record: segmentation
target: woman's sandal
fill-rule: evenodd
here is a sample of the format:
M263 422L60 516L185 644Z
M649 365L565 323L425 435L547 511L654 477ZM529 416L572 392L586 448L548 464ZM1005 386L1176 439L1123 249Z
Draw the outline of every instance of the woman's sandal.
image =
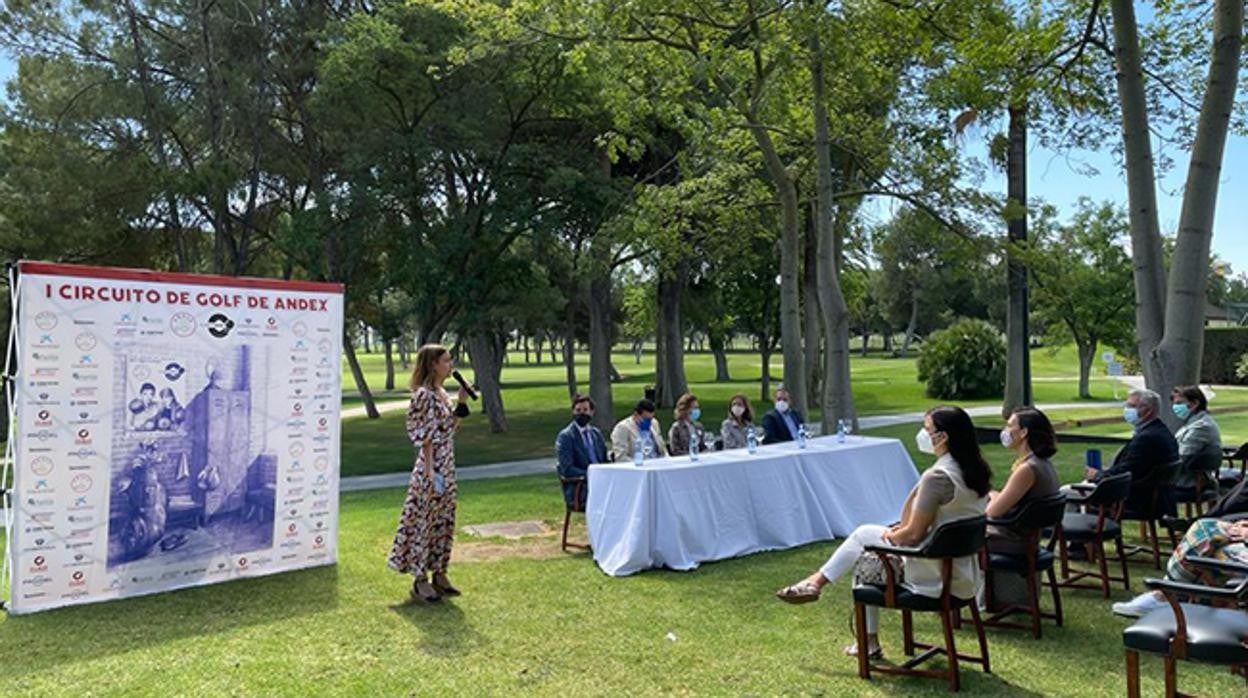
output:
M802 581L787 587L783 588L776 592L777 598L792 604L802 604L812 602L819 599L821 591L815 584L809 581Z
M432 585L442 594L448 596L457 596L462 595L460 591L450 583L448 578L445 585L438 582L435 576Z
M868 658L872 660L877 660L882 658L883 656L882 646L877 646L869 652ZM843 652L846 656L857 657L858 655L857 642L844 648Z
M440 601L442 597L436 590L436 587L425 580L418 580L413 583L411 594L412 598L428 603L434 603ZM420 593L419 586L422 581L435 589L434 593L428 594Z

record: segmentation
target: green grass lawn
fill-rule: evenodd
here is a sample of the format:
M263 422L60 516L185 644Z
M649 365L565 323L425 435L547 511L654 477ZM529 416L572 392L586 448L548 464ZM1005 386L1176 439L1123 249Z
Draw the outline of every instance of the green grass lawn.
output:
M464 421L457 439L457 461L462 466L553 456L554 435L569 422L568 396L563 365L523 365L523 353L511 353L511 364L503 369L503 396L509 428L503 434L491 434L484 416L477 414ZM852 365L856 405L861 415L900 413L925 409L939 403L923 394L914 359L895 359L876 355L853 358ZM404 431L404 413L400 411L384 414L379 420L349 419L343 423L343 475L357 475L409 470L413 453ZM704 415L703 424L715 430L727 414L728 400L740 391L765 410L770 402L760 403L761 362L756 354L729 353L730 383L714 383L714 360L709 354L689 354L685 363L691 391L699 396ZM1077 403L1077 363L1073 350L1065 347L1054 353L1047 349L1033 351L1034 398L1040 403ZM612 358L625 380L614 385L615 412L618 418L627 413L654 379L652 355L645 355L638 366L632 354L618 353ZM1113 400L1115 388L1123 398L1127 389L1102 375L1093 377L1093 402ZM371 386L383 386L384 357L365 353L360 359ZM1222 423L1229 443L1248 441L1248 412ZM1100 407L1054 412L1055 419L1115 416L1115 411ZM1220 390L1213 406L1248 404L1248 390ZM1086 428L1089 433L1130 433L1125 424ZM588 371L586 356L579 356L577 369L582 391ZM380 395L379 400L406 400L402 390ZM961 402L963 406L1000 404L998 399ZM659 416L664 429L670 424L671 414L664 410ZM344 370L344 390L354 388L349 372ZM772 375L781 374L780 358L773 358ZM359 397L346 397L343 406L359 406ZM401 374L395 378L400 387L407 378ZM979 420L988 426L1000 420Z
M856 678L856 664L839 653L851 640L848 581L830 587L821 603L796 607L777 602L771 592L820 564L834 546L821 544L704 565L693 573L654 571L619 579L603 576L585 555L560 555L554 537L519 543L491 543L489 557L455 564L451 574L466 595L431 608L408 603L408 582L383 566L404 493L387 490L342 496L339 565L300 572L21 617L0 617L0 646L5 647L0 695L252 695L275 696L338 695L811 695L838 696L947 695L943 682L882 677L869 684ZM988 631L993 675L963 667L963 688L968 694L1000 696L1119 696L1125 690L1120 632L1128 621L1112 616L1098 593L1064 592L1065 627L1046 625L1042 641L1018 632ZM563 515L557 487L546 476L463 482L459 524L538 518L554 525ZM1180 664L1180 687L1207 696L1243 695L1243 682L1221 669ZM899 618L884 612L881 635L890 658L900 656ZM1161 694L1160 659L1143 661L1144 695ZM915 629L921 639L939 637L931 614L918 614ZM460 534L458 550L469 555L483 548ZM965 628L956 635L960 647L973 648L974 634ZM1000 472L1009 457L999 448L989 452ZM1137 591L1145 569L1133 569Z

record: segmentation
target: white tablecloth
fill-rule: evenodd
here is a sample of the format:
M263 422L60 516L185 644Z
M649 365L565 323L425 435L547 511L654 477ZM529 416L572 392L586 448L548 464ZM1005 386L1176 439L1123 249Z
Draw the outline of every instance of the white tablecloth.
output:
M831 436L810 440L805 451L790 442L762 447L752 456L744 449L703 454L697 463L684 456L648 461L639 468L630 462L592 465L588 477L587 524L595 562L608 575L623 576L656 566L689 571L702 562L730 558L766 550L783 549L846 535L863 523L887 524L897 519L905 497L918 480L918 472L902 444L894 439L853 436L841 445Z

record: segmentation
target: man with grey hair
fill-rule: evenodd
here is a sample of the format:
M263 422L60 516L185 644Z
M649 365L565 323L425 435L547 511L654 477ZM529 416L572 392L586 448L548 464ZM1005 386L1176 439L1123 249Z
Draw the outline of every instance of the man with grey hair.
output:
M1149 515L1152 507L1152 488L1158 486L1154 479L1156 470L1166 467L1178 459L1178 448L1177 441L1163 421L1159 419L1161 400L1156 392L1146 389L1136 389L1129 393L1123 412L1124 420L1134 427L1134 434L1129 442L1116 454L1110 467L1101 472L1088 468L1085 473L1089 480L1095 480L1129 471L1132 476L1132 488L1126 503L1127 512ZM1164 504L1167 509L1172 505Z
M804 421L803 415L791 406L790 395L784 385L778 385L774 393L774 408L765 414L762 421L764 433L764 441L769 444L793 441L797 440L798 430L802 428Z

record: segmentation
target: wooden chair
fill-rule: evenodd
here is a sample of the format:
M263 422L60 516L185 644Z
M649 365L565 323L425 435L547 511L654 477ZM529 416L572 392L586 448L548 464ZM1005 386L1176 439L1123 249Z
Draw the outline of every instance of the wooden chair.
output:
M1067 503L1079 505L1087 509L1095 509L1095 513L1066 512L1061 525L1056 531L1056 544L1061 566L1061 580L1056 586L1083 589L1100 589L1105 599L1110 598L1109 586L1111 582L1122 582L1125 589L1129 589L1129 574L1123 548L1121 526L1119 522L1123 505L1130 490L1131 473L1121 474L1100 479L1089 492L1073 492L1067 495ZM1081 571L1071 574L1068 545L1084 545L1092 552L1098 565L1098 571ZM1117 562L1121 564L1122 577L1114 577L1109 574L1105 550L1105 540L1112 540L1115 544ZM1099 580L1099 585L1082 584L1081 580L1092 576Z
M589 545L569 542L568 535L572 513L585 513L585 507L579 503L584 501L583 494L587 485L587 477L581 477L569 478L560 476L561 485L574 485L573 504L568 504L565 497L565 516L562 529L561 550L566 553L569 547L587 551L591 549Z
M975 598L958 598L951 594L952 567L954 559L977 555L985 541L986 517L979 516L947 522L938 527L922 547L868 546L864 551L880 556L886 576L886 585L858 584L853 589L858 655L859 677L869 681L872 671L890 674L946 679L951 692L960 689L959 661L979 663L986 673L991 673L987 642ZM872 663L867 652L866 606L897 609L902 611L904 653L912 658L899 666ZM899 585L887 556L935 559L940 561L942 584L940 597L933 597L916 594ZM916 612L934 612L940 615L944 637L944 646L914 642L912 614ZM958 622L956 614L964 607L969 607L979 643L980 655L974 656L959 654L955 645L953 631ZM921 670L918 666L936 655L944 655L949 663L945 670ZM915 657L915 648L925 650Z
M1160 570L1162 563L1157 527L1162 518L1172 514L1171 484L1182 466L1182 461L1175 460L1153 470L1147 479L1132 483L1132 490L1145 491L1147 504L1145 510L1137 511L1125 507L1120 518L1123 521L1138 521L1141 526L1141 534L1148 546L1130 545L1125 547L1125 554L1128 561L1138 555L1151 555L1153 567Z
M1164 592L1168 606L1151 611L1123 631L1128 698L1140 698L1139 652L1162 655L1165 663L1165 695L1169 697L1189 695L1178 692L1176 663L1180 660L1204 662L1230 666L1233 672L1248 679L1248 613L1242 607L1248 603L1248 577L1232 588L1189 584L1158 579L1145 579L1145 587ZM1248 566L1206 558L1193 557L1186 560L1192 565L1233 575L1248 575ZM1206 603L1183 602L1185 598L1190 601L1202 601Z
M1219 486L1223 489L1228 489L1236 484L1248 474L1248 443L1244 443L1237 448L1233 447L1223 447L1223 459L1226 465L1226 470L1219 472ZM1228 473L1234 468L1238 460L1239 470L1238 474Z
M1054 547L1058 538L1057 531L1064 517L1067 496L1060 492L1051 496L1032 500L1010 517L1002 519L988 519L989 525L1025 530L1024 555L984 552L987 564L984 564L987 608L996 609L993 594L994 571L1017 573L1024 578L1028 595L1027 606L1010 605L995 611L983 624L990 627L1017 629L1031 629L1034 638L1041 638L1041 618L1053 619L1058 627L1063 624L1060 594L1054 572L1055 560ZM1046 572L1055 610L1051 613L1042 612L1039 597L1039 575ZM1004 620L1017 613L1026 613L1031 617L1028 625ZM1043 529L1050 529L1054 532L1045 548L1039 547Z
M1184 505L1184 516L1189 519L1196 518L1211 506L1218 497L1219 493L1218 473L1222 458L1216 451L1209 454L1203 454L1186 465L1186 470L1193 476L1193 486L1176 486L1171 489L1172 503Z

